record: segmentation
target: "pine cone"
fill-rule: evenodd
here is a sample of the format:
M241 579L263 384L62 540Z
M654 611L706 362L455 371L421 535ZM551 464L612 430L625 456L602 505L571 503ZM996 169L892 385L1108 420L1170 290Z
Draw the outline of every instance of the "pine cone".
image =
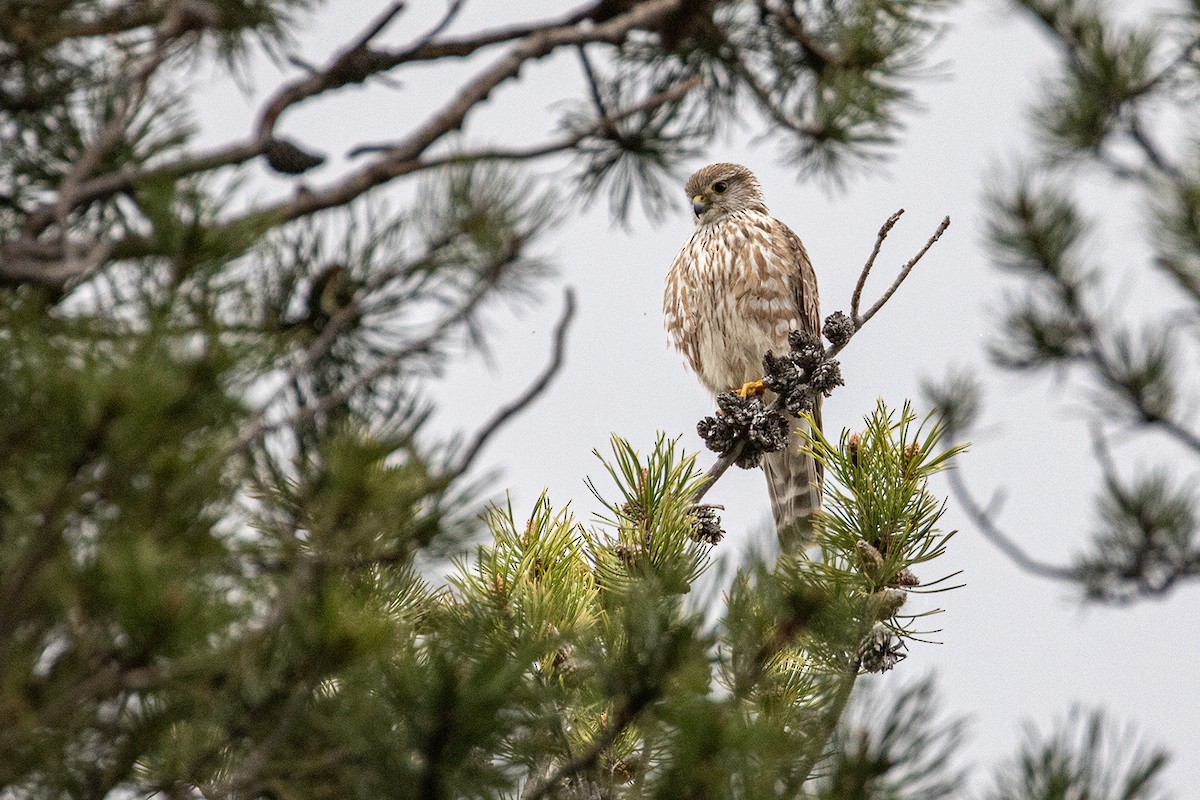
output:
M272 170L286 175L297 175L308 171L324 163L325 157L307 152L295 144L285 139L271 138L263 148L263 156Z
M744 444L735 462L739 467L747 469L758 466L764 454L777 451L785 445L788 429L788 422L782 415L767 408L758 396L743 397L731 392L725 392L717 395L718 415L703 418L697 425L697 430L709 449L722 455L729 453L739 441Z
M824 323L823 332L826 339L835 346L840 346L844 344L851 338L855 331L854 324L847 315L840 311L836 311L828 316Z

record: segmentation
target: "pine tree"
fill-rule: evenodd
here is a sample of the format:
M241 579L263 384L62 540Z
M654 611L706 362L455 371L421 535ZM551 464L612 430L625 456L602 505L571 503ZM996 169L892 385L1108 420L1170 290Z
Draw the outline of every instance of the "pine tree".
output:
M745 565L711 623L691 591L721 533L712 508L697 503L751 439L735 431L709 473L665 437L644 453L615 436L594 489L608 511L604 520L582 522L544 496L530 509L484 508L472 463L490 436L552 378L574 306L568 297L552 363L530 390L457 442L438 442L422 427L436 401L420 387L454 353L487 340L482 310L539 283L547 267L537 248L555 223L555 199L519 162L566 157L582 194L606 193L617 218L658 208L666 176L745 108L759 113L799 171L839 179L893 147L945 1L855 0L804 3L599 0L545 21L452 35L458 1L430 31L399 47L378 43L405 4L394 3L320 66L303 62L291 44L316 4L310 0L57 0L0 5L0 604L0 797L544 797L695 796L941 797L958 785L948 727L931 713L931 689L916 685L873 715L852 711L851 692L861 674L893 668L923 626L904 612L908 591L942 588L935 564L950 536L927 480L958 451L938 449L942 425L904 408L870 410L861 431L811 441L829 476L819 554ZM421 80L422 69L463 58L473 69L441 108L392 143L361 143L333 180L306 183L325 158L283 133L288 113L371 79ZM562 51L579 57L581 86L556 139L483 146L470 112L530 63ZM189 66L218 64L236 74L254 48L266 48L297 70L249 122L247 138L197 149L195 114L180 94ZM306 181L274 198L244 187L247 164ZM859 315L857 292L850 317L830 318L828 360L880 306ZM391 211L376 191L404 184L420 200ZM1160 755L1129 765L1150 797ZM446 579L433 581L421 566L447 565ZM814 390L793 374L793 391Z

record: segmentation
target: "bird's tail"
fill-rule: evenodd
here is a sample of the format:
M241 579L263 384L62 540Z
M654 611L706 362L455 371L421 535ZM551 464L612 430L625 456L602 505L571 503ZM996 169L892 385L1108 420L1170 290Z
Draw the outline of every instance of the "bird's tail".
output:
M811 544L814 539L813 516L821 509L823 471L821 465L811 456L800 452L808 443L799 429L807 422L797 421L783 449L766 455L763 461L774 517L781 546L785 552L795 552ZM820 425L820 406L814 410L814 417Z

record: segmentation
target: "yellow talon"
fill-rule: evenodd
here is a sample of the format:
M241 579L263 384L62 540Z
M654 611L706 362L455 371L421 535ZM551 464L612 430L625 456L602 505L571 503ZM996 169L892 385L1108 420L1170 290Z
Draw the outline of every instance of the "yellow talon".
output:
M741 397L756 396L764 394L766 390L762 380L756 380L744 383L740 389L736 388L732 390Z

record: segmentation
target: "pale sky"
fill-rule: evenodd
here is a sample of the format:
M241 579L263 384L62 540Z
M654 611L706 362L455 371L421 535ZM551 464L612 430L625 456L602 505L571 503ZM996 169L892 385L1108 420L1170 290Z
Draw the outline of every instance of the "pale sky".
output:
M778 149L753 123L732 141L717 143L689 169L716 161L741 161L759 174L772 212L793 227L806 243L821 282L822 314L844 308L880 224L899 207L908 210L885 246L865 295L873 300L946 214L954 223L896 296L841 355L846 385L825 402L826 433L859 426L879 396L897 409L906 398L919 399L918 381L960 364L979 369L986 387L984 421L960 467L981 498L1002 487L1008 496L999 521L1031 554L1058 563L1080 548L1095 521L1092 509L1098 471L1090 456L1082 401L1048 379L1028 381L988 368L983 347L1003 290L1015 285L992 269L982 248L981 194L986 181L1028 146L1026 110L1051 60L1051 49L1030 24L1011 15L1000 0L964 0L934 59L946 62L945 77L917 85L922 110L912 114L894 158L839 191L803 182L777 161ZM569 502L583 521L599 507L582 482L586 474L607 485L592 449L607 450L610 432L649 450L658 431L681 437L687 451L702 450L694 423L710 411L708 396L666 345L661 321L662 279L693 224L680 187L677 206L658 228L635 215L628 230L610 226L604 202L568 210L566 222L543 241L543 249L558 265L558 276L545 285L541 304L492 316L496 332L490 367L473 357L453 366L439 388L438 432L469 428L523 390L545 363L564 285L576 288L579 305L565 368L537 404L496 438L482 454L480 467L498 469L496 497L508 490L518 515L546 488L557 508ZM1075 705L1102 707L1174 752L1166 781L1179 799L1200 782L1200 761L1193 756L1200 716L1194 673L1200 658L1200 626L1194 621L1200 586L1189 584L1164 599L1121 608L1082 606L1066 587L1024 574L978 534L951 501L946 526L960 529L945 558L919 573L928 580L959 569L966 588L909 602L916 607L940 606L938 645L913 644L909 658L884 681L935 673L946 711L971 717L970 744L963 752L980 776L1014 752L1026 720L1046 731ZM497 52L475 62L412 71L398 88L379 83L291 111L277 131L333 156L329 164L305 177L317 186L333 179L354 143L396 138L422 114L446 101L458 80L499 56ZM537 142L560 109L553 101L582 91L576 60L565 54L526 69L519 84L502 90L468 119L468 141ZM1097 256L1111 268L1129 314L1162 307L1162 285L1150 277L1134 198L1092 182L1091 207L1104 216ZM279 70L264 60L253 68L251 95L206 75L196 90L207 142L246 135L254 123L252 111L279 81ZM737 549L764 532L770 517L763 474L732 470L707 498L725 505L723 550ZM387 4L379 0L329 2L299 52L319 64ZM453 29L462 32L515 19L563 13L572 3L473 1ZM440 12L443 3L419 0L393 25L384 41L405 42ZM1124 464L1155 464L1153 443L1117 450ZM292 188L256 166L253 173L263 195ZM554 176L562 161L536 165L540 174ZM393 193L397 208L409 194ZM944 480L933 491L948 495Z

